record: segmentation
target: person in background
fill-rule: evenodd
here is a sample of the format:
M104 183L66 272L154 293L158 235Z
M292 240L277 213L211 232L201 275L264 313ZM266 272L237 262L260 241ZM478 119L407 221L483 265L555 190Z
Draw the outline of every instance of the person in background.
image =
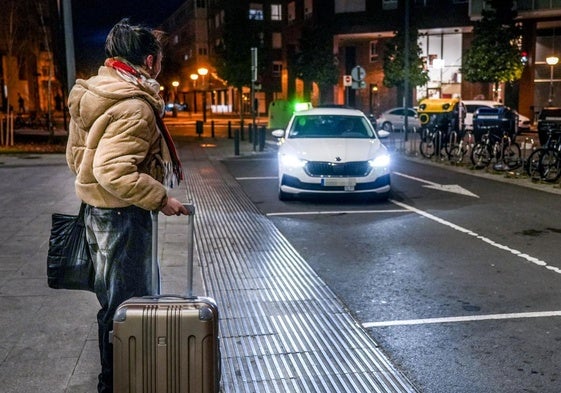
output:
M21 114L25 113L25 101L21 94L19 92L18 95L18 113Z
M155 79L161 70L162 56L162 33L144 26L131 24L128 19L123 19L112 28L106 39L105 51L107 58L96 75L86 80L78 79L68 98L70 118L66 157L69 168L76 175L75 188L77 196L85 203L85 223L87 230L87 238L95 268L95 292L101 308L97 315L101 364L98 386L98 393L113 392L113 348L108 336L112 329L114 312L120 303L132 297L156 294L160 288L152 288L151 265L151 211L160 211L166 215L189 214L180 200L167 195L168 189L183 179L182 168L172 140L160 117L164 112L164 103L159 94L159 85Z

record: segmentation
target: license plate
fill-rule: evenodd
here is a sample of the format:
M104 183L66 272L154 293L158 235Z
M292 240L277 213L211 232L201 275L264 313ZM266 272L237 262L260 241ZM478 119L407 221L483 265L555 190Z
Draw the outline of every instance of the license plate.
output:
M354 178L322 178L320 183L324 186L337 186L344 187L346 191L353 191L356 184L356 179Z

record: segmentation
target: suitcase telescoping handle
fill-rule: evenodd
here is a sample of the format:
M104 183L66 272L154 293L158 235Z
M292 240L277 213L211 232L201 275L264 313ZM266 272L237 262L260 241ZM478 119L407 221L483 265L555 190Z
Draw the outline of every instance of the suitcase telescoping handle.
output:
M194 224L195 206L191 204L183 204L188 211L187 220L187 284L187 297L193 297L193 282L194 248Z
M191 204L184 204L184 207L188 210L187 221L187 297L193 297L193 283L194 237L194 224L195 206ZM158 258L158 211L153 211L151 215L152 219L152 283L152 295L159 295L161 291L161 285Z

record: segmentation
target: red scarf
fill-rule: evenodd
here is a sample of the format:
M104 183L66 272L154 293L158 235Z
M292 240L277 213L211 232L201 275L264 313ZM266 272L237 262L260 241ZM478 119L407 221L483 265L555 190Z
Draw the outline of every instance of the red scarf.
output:
M170 133L155 107L142 97L138 97L143 99L153 108L157 126L168 148L172 162L172 170L178 184L184 179L184 175L181 162L179 158L173 141ZM113 68L118 71L124 73L128 76L136 79L138 85L142 86L146 77L133 67L115 58L110 58L105 61L105 66ZM168 186L173 187L173 183Z

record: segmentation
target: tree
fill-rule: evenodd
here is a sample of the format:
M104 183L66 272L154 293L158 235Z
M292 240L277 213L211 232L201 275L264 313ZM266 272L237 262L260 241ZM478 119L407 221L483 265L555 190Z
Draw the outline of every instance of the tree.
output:
M492 7L482 11L482 19L475 23L473 32L474 36L471 47L466 52L463 59L461 71L466 81L474 82L493 83L497 93L499 83L516 81L521 78L524 64L521 60L520 39L522 33L520 27L515 23L516 12L513 8L513 1L497 0L489 0L484 2Z
M225 15L223 41L215 49L217 55L215 67L219 76L231 86L237 88L239 101L240 113L240 117L243 117L242 104L242 88L251 86L251 47L262 48L261 38L263 33L260 29L262 25L262 21L248 19L247 9L239 6L236 2L224 1ZM264 51L260 50L258 57L261 71L265 60Z
M424 67L423 61L421 57L422 50L418 43L418 32L416 28L409 28L409 51L408 56L409 62L409 66L407 70L405 68L405 34L402 30L398 30L392 38L387 41L385 48L383 59L383 67L384 75L383 84L387 87L397 87L403 90L405 78L408 74L409 80L409 86L424 86L429 80L428 72Z
M299 42L299 50L296 54L291 64L294 68L294 73L298 78L303 80L305 86L311 86L312 81L318 84L320 92L320 101L326 90L337 84L339 75L337 59L333 53L332 34L323 26L307 26L303 28L302 35ZM305 99L309 101L311 93L308 88L304 90Z

